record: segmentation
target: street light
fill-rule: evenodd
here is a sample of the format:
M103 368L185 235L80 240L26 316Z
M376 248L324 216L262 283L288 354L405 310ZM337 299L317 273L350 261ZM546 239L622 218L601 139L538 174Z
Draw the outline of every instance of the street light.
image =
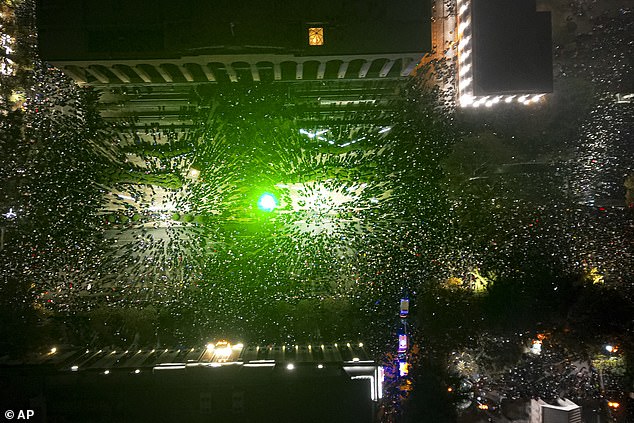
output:
M605 348L606 351L610 353L617 352L619 349L619 347L615 345L606 345Z
M542 351L542 341L540 340L535 340L532 342L532 346L530 349L531 352L536 355L540 355Z
M194 180L198 179L198 178L200 175L200 170L197 169L193 167L191 167L188 174L189 178L193 179Z

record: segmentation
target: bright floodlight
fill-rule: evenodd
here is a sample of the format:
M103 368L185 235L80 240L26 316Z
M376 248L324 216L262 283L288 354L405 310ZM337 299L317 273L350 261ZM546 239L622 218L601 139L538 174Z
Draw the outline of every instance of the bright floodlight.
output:
M270 211L274 210L277 206L277 202L276 198L272 194L266 193L260 197L260 198L258 202L258 206L261 210L266 211Z
M214 351L215 357L221 360L226 360L232 353L232 347L230 343L226 341L219 341L215 344Z
M293 363L288 363L290 364L286 364L288 365L286 366L288 370L293 370L295 367Z
M200 171L197 169L193 167L191 167L188 175L191 179L197 179L200 175Z
M606 345L605 348L606 351L611 353L612 352L614 351L614 347L611 345Z
M542 342L539 340L534 340L530 349L531 352L536 355L540 355L542 351Z

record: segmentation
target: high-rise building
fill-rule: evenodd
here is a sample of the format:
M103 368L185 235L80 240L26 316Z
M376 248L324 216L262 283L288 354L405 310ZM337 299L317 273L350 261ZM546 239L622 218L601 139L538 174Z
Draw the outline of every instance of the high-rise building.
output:
M540 99L545 94L553 91L551 16L550 11L537 11L536 0L524 0L511 2L500 0L458 0L458 10L459 101L462 106L490 106L501 101L529 104Z

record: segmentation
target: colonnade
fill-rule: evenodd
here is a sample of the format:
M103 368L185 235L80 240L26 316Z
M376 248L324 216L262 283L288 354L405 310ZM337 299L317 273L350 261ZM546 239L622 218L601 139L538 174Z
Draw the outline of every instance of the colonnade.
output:
M259 82L265 80L281 81L286 80L360 79L373 78L403 78L411 74L422 59L422 55L411 55L392 54L388 55L356 56L326 56L300 57L285 55L194 56L171 60L158 59L141 61L135 60L99 61L84 62L78 61L53 63L78 83L98 85L145 83L150 84L158 84L206 82L236 82L240 81Z

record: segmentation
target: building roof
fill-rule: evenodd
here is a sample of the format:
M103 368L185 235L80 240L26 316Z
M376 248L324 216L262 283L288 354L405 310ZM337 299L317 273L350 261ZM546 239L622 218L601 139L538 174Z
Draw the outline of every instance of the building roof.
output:
M471 23L473 54L473 88L475 96L507 94L525 94L553 92L551 16L549 12L537 12L535 0L472 0Z
M204 347L184 348L110 350L86 350L68 347L55 348L17 362L0 359L0 368L3 374L0 389L5 405L14 409L23 408L24 398L37 398L30 406L38 419L45 415L49 420L88 421L218 421L232 419L239 421L316 421L368 423L372 421L372 405L381 393L380 374L377 365L367 357L362 345L347 343L340 344L283 346L233 345L221 341Z
M332 0L315 2L303 0L291 1L273 0L265 2L254 0L233 1L229 0L175 2L164 0L104 0L100 1L66 0L39 0L38 11L39 47L44 60L99 60L157 58L172 58L202 54L234 54L242 52L276 52L303 55L379 54L429 51L431 46L430 21L431 8L429 1L401 0L386 2L375 0L353 0L344 2ZM308 31L310 27L324 27L324 44L320 46L308 46Z

